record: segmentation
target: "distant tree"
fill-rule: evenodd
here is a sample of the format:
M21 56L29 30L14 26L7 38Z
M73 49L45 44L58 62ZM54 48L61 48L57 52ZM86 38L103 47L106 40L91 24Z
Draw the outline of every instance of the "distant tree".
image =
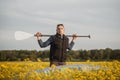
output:
M106 61L115 60L120 60L120 49L115 49L113 50L109 48L105 48L107 49L103 49L97 50L99 49L87 50L81 50L83 49L79 50L73 50L69 51L66 55L67 57L67 61L78 61L91 60L95 61L108 60ZM0 53L0 61L23 61L27 59L31 60L32 61L37 61L38 58L42 60L48 60L49 56L49 50L39 51L33 50L29 51L31 50L1 50Z
M108 48L106 48L104 54L104 59L109 60L110 60L110 56L111 56L112 49Z
M111 59L113 59L120 60L120 49L117 49L112 51Z
M99 56L98 58L99 60L103 60L104 54L104 49L100 49L98 52Z
M90 58L93 60L97 60L98 58L98 50L96 48L95 50L91 50L91 54Z

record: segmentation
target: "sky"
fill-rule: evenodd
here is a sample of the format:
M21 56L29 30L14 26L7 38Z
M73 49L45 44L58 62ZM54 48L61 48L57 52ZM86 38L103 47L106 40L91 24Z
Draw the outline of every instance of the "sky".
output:
M15 40L15 39L14 35L16 31L22 31L34 34L37 32L41 32L43 34L56 34L56 25L59 24L64 24L65 30L65 34L90 35L91 35L91 39L87 38L77 38L77 39L73 48L73 50L85 49L89 50L90 49L102 49L109 48L116 49L120 49L120 0L0 0L0 50L27 50L44 50L49 49L49 46L45 48L40 48L37 41L36 37L32 37L28 39L22 40ZM46 38L42 37L42 40L45 41L49 38L48 37ZM70 42L72 38L69 38Z

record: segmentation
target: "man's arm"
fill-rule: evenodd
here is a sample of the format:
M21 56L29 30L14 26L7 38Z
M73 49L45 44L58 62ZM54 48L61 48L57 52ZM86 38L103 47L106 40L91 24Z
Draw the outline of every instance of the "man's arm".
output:
M43 42L41 39L41 34L42 33L38 32L36 34L38 42L41 48L46 47L49 45L50 45L50 44L52 41L52 35L47 41Z
M43 48L49 46L52 41L53 41L51 36L47 41L44 42L40 39L38 39L38 42L41 48Z
M68 48L70 51L73 47L75 43L76 42L71 41L71 43L70 43Z
M73 38L70 44L69 45L68 49L71 50L73 47L75 43L76 37L77 39L76 34L73 34Z

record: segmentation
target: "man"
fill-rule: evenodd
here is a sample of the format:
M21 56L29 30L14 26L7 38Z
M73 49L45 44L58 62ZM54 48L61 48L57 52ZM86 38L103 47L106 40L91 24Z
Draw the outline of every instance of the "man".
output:
M57 66L61 65L65 65L66 63L66 59L67 49L70 50L71 50L74 45L74 42L76 39L77 38L75 34L74 34L71 42L69 45L69 40L67 36L64 35L64 25L62 24L58 24L57 27L56 32L58 33L54 34L56 35L50 36L48 40L44 42L41 40L41 33L39 32L36 33L37 39L39 44L41 48L46 47L49 45L50 45L50 57L49 55L50 62L50 66L54 65L53 64Z

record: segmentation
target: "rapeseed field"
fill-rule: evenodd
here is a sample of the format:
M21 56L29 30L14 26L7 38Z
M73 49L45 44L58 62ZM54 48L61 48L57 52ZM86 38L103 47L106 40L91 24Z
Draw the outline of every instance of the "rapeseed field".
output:
M102 61L104 62L89 62L91 61L83 62L67 62L67 65L76 64L81 64L81 65L85 64L95 66L100 66L100 68L96 69L87 70L89 69L84 67L83 70L74 69L68 68L64 68L64 67L63 65L63 69L57 70L57 69L53 71L49 71L49 73L47 72L45 72L41 73L36 71L38 70L42 70L46 68L50 69L49 68L49 62L40 62L42 61L38 62L27 61L19 62L0 62L0 80L120 80L120 62L115 60L114 61L108 62ZM51 68L55 68L57 67L53 65Z

